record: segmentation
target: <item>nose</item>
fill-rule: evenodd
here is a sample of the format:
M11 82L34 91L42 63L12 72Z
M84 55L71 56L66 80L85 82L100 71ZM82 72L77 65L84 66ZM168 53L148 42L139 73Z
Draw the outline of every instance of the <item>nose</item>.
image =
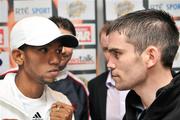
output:
M61 54L60 54L55 51L55 52L50 53L49 62L50 64L59 65L61 60Z
M110 53L107 51L105 52L104 53L106 61L108 61L109 57L110 57Z
M111 56L109 55L107 63L107 67L109 70L113 70L115 68L115 64L114 64Z

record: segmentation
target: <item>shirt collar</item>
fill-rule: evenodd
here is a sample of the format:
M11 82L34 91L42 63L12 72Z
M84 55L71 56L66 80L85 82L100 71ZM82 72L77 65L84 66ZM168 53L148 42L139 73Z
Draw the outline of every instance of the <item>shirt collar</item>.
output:
M111 75L111 71L109 71L108 76L106 82L106 86L109 88L107 89L111 88L115 88L115 84L114 80L113 80Z
M64 79L68 76L68 71L65 67L63 70L59 72L58 76L57 76L55 81L58 81Z

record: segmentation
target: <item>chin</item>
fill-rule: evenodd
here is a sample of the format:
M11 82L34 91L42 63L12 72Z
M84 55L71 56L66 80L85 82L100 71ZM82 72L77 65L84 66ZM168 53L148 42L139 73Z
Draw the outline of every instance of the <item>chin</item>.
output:
M130 89L126 86L122 86L122 83L121 85L117 85L115 86L117 90L118 89L120 91L128 90Z
M65 67L66 66L59 66L59 70L62 71Z
M115 88L120 91L123 90L122 88L118 87Z
M55 81L55 77L54 79L48 79L44 80L44 84L49 84L54 82Z

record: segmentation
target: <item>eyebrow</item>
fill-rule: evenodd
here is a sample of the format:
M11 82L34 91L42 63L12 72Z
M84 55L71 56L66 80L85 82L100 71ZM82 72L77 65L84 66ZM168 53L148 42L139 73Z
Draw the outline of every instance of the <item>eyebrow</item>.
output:
M115 51L119 52L123 51L123 49L115 48L111 48L107 50L110 52Z

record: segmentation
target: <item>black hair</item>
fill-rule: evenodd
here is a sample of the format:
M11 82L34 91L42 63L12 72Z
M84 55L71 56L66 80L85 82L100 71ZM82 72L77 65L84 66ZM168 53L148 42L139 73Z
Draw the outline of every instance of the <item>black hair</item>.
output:
M75 36L76 36L76 32L75 28L73 24L70 20L67 19L62 17L58 17L53 16L49 18L49 19L55 23L58 27L69 31Z

